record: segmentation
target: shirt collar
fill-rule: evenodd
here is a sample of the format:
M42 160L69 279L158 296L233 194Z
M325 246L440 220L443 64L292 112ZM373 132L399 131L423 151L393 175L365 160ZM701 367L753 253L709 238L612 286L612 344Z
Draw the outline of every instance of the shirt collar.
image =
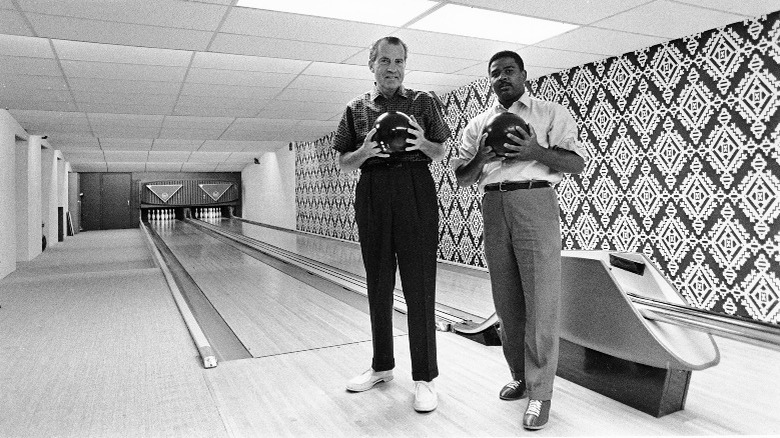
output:
M393 97L398 96L404 98L408 97L408 91L402 84L396 91ZM375 84L370 96L370 100L374 101L381 96L384 97L384 95L380 92L378 88Z
M510 108L504 108L500 102L496 98L494 105L494 112L504 112L506 111L515 112L521 108L525 107L527 109L530 105L530 97L527 91L520 96L520 98L511 105Z

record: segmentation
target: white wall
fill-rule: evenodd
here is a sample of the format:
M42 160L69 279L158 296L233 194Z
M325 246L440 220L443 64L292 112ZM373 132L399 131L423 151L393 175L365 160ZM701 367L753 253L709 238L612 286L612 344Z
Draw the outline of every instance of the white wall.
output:
M17 186L16 213L17 261L27 261L31 260L41 253L41 136L31 135L27 141L17 141L16 154L16 182Z
M242 216L246 219L293 230L296 228L295 183L295 152L284 147L272 152L264 153L258 156L260 164L249 164L242 171Z
M61 158L57 161L58 171L57 175L58 179L57 183L58 189L57 195L58 197L58 202L57 206L63 208L63 212L61 218L63 226L63 240L67 238L67 213L69 208L68 203L68 192L69 188L68 181L68 174L70 170L70 164L63 159L62 152L58 150L58 157Z
M42 213L43 233L46 236L48 248L58 243L58 218L57 211L59 191L58 184L58 152L48 147L48 143L43 142L47 148L42 149L41 169L42 175Z
M0 207L0 243L0 278L5 277L16 269L17 252L16 247L16 172L16 156L17 138L27 139L27 134L14 118L3 108L0 112Z

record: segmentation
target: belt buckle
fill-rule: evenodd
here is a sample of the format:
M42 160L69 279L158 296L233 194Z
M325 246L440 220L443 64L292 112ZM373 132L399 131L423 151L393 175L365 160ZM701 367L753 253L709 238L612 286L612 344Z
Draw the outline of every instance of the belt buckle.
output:
M509 190L505 190L503 187L503 185L504 181L500 181L498 184L499 193L500 192L506 192Z

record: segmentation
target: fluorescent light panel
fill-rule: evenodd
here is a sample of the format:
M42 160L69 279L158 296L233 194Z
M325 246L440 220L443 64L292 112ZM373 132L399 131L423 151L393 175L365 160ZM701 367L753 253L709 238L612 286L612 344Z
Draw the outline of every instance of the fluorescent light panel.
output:
M460 35L530 45L577 28L578 26L570 24L475 8L451 4L447 4L409 26L413 29Z
M395 0L391 2L374 0L239 0L236 6L324 17L391 26L401 26L438 4L438 2L423 0Z

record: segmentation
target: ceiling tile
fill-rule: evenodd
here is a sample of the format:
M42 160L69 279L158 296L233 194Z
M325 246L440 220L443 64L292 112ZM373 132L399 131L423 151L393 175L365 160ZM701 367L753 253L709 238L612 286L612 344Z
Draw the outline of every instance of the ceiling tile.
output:
M780 10L780 3L776 0L742 0L738 1L730 0L679 0L680 2L705 8L713 9L743 15L747 17L757 17L766 14L778 11Z
M219 84L224 85L241 85L245 86L254 85L268 87L283 87L296 77L294 74L282 73L255 72L226 70L192 68L188 71L186 82L191 83Z
M195 151L205 142L202 140L193 140L171 139L155 139L152 146L152 151Z
M271 128L282 129L297 125L299 122L298 120L278 118L237 118L230 127L230 129L264 129Z
M84 92L111 93L131 94L135 93L158 94L169 94L178 95L180 85L172 82L146 81L124 81L107 79L89 78L71 78L67 81L73 90Z
M100 145L98 139L92 136L82 136L66 134L53 134L48 137L52 144L56 144L58 148L64 151L100 151Z
M203 3L217 4L222 5L230 5L236 0L197 0Z
M166 94L116 93L102 93L74 91L73 98L80 103L107 104L104 102L110 102L117 101L127 105L142 105L158 107L167 106L170 110L178 98L172 94ZM116 117L120 117L115 114Z
M338 91L345 92L350 91L356 96L373 88L374 81L369 70L365 79L337 78L321 76L300 75L287 87L290 88L313 90Z
M11 113L20 124L31 129L45 129L54 132L67 132L82 131L89 132L89 125L85 114L77 112L69 112L18 110L10 110Z
M172 113L172 115L179 116L209 116L232 117L252 117L259 111L256 109L226 107L206 106L195 104L177 104Z
M0 56L0 77L8 75L25 75L48 76L54 76L61 77L62 73L55 60L44 58L36 58L9 56Z
M103 151L97 150L99 151L66 151L64 154L65 159L71 162L88 162L105 161L104 155Z
M243 170L249 163L239 163L226 162L222 163L218 163L214 171L219 172L239 172Z
M67 84L62 77L54 76L11 75L0 76L0 88L12 87L18 89L41 90L49 91L50 90L67 90Z
M113 150L122 149L136 151L147 150L151 149L152 141L151 137L146 139L140 138L136 139L128 138L99 137L99 141L102 149L115 149Z
M134 138L155 138L161 129L154 127L122 127L114 126L92 125L92 132L99 137L111 137Z
M37 35L48 38L120 45L170 49L193 50L205 50L212 36L212 32L183 29L179 29L102 21L28 13L27 15Z
M145 162L139 162L141 163L133 162L106 162L108 172L141 172L145 171Z
M207 140L199 149L200 152L241 152L246 148L248 143L258 143L256 142L230 141L218 140Z
M675 3L667 0L657 0L626 12L621 13L597 22L594 26L669 38L677 38L693 34L742 20L742 16L724 12L701 8L679 3Z
M348 93L339 91L317 90L311 90L288 87L277 96L277 99L282 100L289 100L311 102L321 102L342 103L345 105L354 98L356 97L356 93Z
M214 172L217 167L217 163L212 163L190 162L184 162L181 167L181 172Z
M112 80L135 81L135 80L146 81L173 82L180 83L184 78L187 69L180 67L158 66L131 64L124 64L97 62L73 61L63 60L61 62L62 68L68 78L92 78Z
M329 44L348 45L358 47L368 47L376 40L393 32L397 28L393 27L304 15L238 7L233 9L220 30L225 33L266 37Z
M108 170L106 163L90 162L92 163L78 163L72 164L72 170L75 172L107 172Z
M12 108L20 110L35 110L58 111L75 111L78 110L74 102L69 101L40 101L28 99L12 99L0 97L0 108Z
M40 58L54 58L54 54L48 40L44 38L30 37L25 36L9 35L2 34L0 37L0 55Z
M530 46L519 50L518 52L523 59L529 74L534 73L534 68L539 67L544 67L558 69L562 69L595 61L605 58L601 55L551 49L540 47Z
M189 151L157 151L153 150L148 152L147 162L182 162L187 161L191 152Z
M218 139L223 131L215 130L205 130L183 129L164 128L159 132L158 138L167 139L184 139L201 140Z
M300 73L311 61L277 58L261 57L221 53L197 52L192 62L192 68L206 68L226 70L254 71L259 72L282 73Z
M268 87L258 86L236 85L207 84L195 83L184 83L181 91L181 95L203 96L210 96L226 98L263 99L269 99L280 93L284 89L281 87Z
M312 62L303 72L304 75L329 77L334 78L347 78L364 79L372 74L367 64L363 65L336 63Z
M487 61L496 52L508 49L516 49L523 46L518 44L511 44L506 42L433 32L428 32L411 29L403 29L392 34L403 40L408 45L410 62L419 54L437 56L448 55L478 61Z
M114 124L135 127L160 127L162 123L163 117L158 115L135 115L96 113L88 113L87 117L92 125L109 124Z
M148 172L179 172L182 166L181 162L150 162L146 162L145 171Z
M21 14L14 10L9 10L3 9L0 15L0 33L14 35L35 36L34 32L30 29Z
M452 2L471 6L518 14L532 17L578 24L588 24L612 15L618 12L625 11L642 4L647 3L648 0L556 0L534 1L500 0L456 0Z
M195 151L190 154L188 161L191 162L201 162L216 163L223 162L229 157L231 152L207 152Z
M233 152L225 161L225 163L243 163L247 164L249 163L253 163L255 157L257 157L257 152Z
M63 60L70 60L130 64L135 64L185 67L189 65L193 52L189 51L126 46L110 44L104 44L76 41L56 40L51 40L59 58Z
M211 51L269 57L330 62L341 62L357 53L362 48L320 43L294 41L270 38L219 33L210 46Z
M616 56L664 42L665 38L613 30L590 27L582 27L559 36L543 41L535 46L572 51L586 52L596 54Z
M172 110L172 105L163 105L133 104L115 103L111 102L103 104L99 103L83 102L78 102L78 109L85 112L104 113L129 114L148 114L152 115L156 114L161 115L168 115Z
M469 83L479 78L479 76L468 75L448 74L418 71L411 71L406 73L405 82L414 83L419 83L433 85L445 85L450 87L450 89L460 85Z
M120 161L123 162L127 161L134 162L144 162L147 160L148 152L144 151L120 151L104 150L105 162L116 162Z
M281 148L289 146L287 141L244 141L239 143L246 145L242 152L254 153L274 151Z
M88 1L31 0L16 0L23 11L52 15L83 18L98 21L105 21L117 23L131 23L162 27L171 27L212 31L216 29L226 12L227 7L194 2L155 0Z
M228 127L233 122L233 118L209 117L170 116L167 116L163 122L163 128L180 129L187 129L221 131Z
M278 107L262 110L257 113L256 117L273 117L271 116L301 119L328 120L335 114L343 114L343 107L340 106L337 110L331 110L315 108L293 108L282 106L278 106Z
M17 99L40 103L43 102L48 102L65 101L69 102L73 100L71 93L67 90L50 90L34 89L18 87L0 87L0 99L5 98L15 100Z

